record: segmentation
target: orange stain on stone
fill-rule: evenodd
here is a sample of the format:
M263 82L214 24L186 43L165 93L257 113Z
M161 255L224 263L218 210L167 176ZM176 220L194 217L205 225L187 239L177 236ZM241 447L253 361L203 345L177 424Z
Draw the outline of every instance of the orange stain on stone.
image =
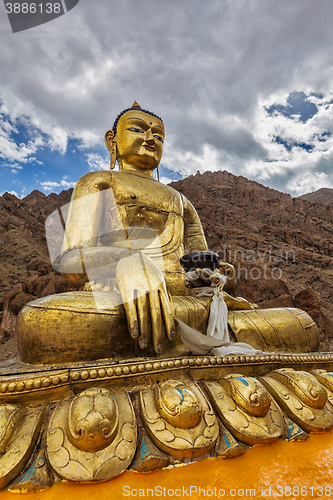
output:
M39 493L27 493L21 498L35 500L113 500L140 498L158 498L162 499L191 498L191 500L201 500L205 498L253 498L254 494L245 490L254 490L257 498L264 498L263 489L267 498L281 498L286 499L305 498L333 498L333 431L325 434L312 434L308 441L290 443L280 440L269 446L259 446L248 450L243 456L232 459L208 459L189 465L143 474L127 471L111 481L93 484L77 484L63 482ZM0 495L0 500L17 500L17 494L3 491Z

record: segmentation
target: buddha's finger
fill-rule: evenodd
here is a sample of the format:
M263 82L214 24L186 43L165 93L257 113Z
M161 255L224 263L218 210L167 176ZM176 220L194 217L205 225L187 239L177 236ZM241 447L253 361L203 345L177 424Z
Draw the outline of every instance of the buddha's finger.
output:
M149 300L151 323L153 346L156 354L161 354L163 349L162 341L163 337L163 326L161 308L160 299L159 295L158 290L151 290L149 293Z
M175 340L176 336L175 324L174 319L174 313L170 298L167 296L163 290L157 290L159 291L161 306L167 338L171 341Z
M133 339L135 339L139 336L138 318L135 300L136 294L137 296L137 292L138 291L134 290L134 295L133 299L127 300L127 301L123 303L126 314L128 327L130 334Z
M148 299L147 292L142 294L136 298L136 305L139 324L140 335L138 340L140 348L144 349L147 347L148 343Z

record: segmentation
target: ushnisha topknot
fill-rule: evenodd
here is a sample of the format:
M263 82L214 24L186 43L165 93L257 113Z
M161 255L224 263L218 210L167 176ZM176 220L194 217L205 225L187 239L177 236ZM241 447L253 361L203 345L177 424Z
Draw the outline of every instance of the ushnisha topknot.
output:
M117 132L117 126L118 122L122 115L124 115L126 112L134 110L138 110L145 113L157 118L163 122L162 118L159 117L159 116L152 112L145 109L142 109L140 105L135 101L134 101L133 105L129 108L127 108L118 114L113 125L112 129L114 133L115 136Z

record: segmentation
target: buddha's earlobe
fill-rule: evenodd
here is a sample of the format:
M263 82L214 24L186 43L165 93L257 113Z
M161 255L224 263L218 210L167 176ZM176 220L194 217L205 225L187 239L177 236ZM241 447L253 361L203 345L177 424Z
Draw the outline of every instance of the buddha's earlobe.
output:
M114 132L113 130L108 130L105 135L105 142L106 146L110 152L111 157L110 158L110 170L114 169L116 161L117 153L116 142L114 138L115 137Z

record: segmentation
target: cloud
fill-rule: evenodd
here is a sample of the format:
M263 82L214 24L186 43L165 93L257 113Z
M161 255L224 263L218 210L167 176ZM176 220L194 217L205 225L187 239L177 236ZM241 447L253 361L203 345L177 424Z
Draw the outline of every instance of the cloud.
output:
M317 172L305 171L292 179L287 185L289 189L299 195L315 191L323 187L333 188L333 182L329 179L328 175L322 172Z
M109 170L110 168L110 159L105 158L107 157L102 157L100 154L96 153L90 153L86 155L88 164L90 168L90 171L95 170Z
M75 186L75 182L68 182L67 180L63 179L62 180L58 182L56 181L48 181L40 182L40 184L46 192L47 191L54 191L54 188L60 187L64 187L66 189L72 188ZM68 177L67 175L66 178Z
M36 153L37 149L42 145L41 137L36 137L25 144L21 143L19 144L10 136L14 132L15 134L15 129L10 130L7 126L9 122L0 121L0 158L11 161L17 161L25 163L27 162L29 156Z
M19 170L22 170L23 167L17 163L16 162L10 163L5 162L0 165L4 168Z
M169 0L161 4L152 0L124 0L115 4L107 0L97 2L81 2L68 14L40 28L18 34L2 35L0 96L4 118L0 126L0 154L3 160L24 163L37 156L43 147L67 155L69 140L78 140L77 150L87 155L90 170L109 168L107 158L96 153L96 147L102 146L104 134L111 126L119 111L131 105L134 100L163 117L166 128L165 154L163 160L168 169L186 176L197 171L226 169L238 175L245 175L277 188L298 193L300 171L306 167L312 180L323 171L329 183L333 181L333 173L320 170L327 167L332 149L332 99L333 37L331 0L275 1L215 0L183 2ZM22 144L17 141L19 126L24 123L31 135ZM0 30L7 31L4 15L0 22Z
M27 161L29 162L27 163L33 163L41 165L43 165L43 162L34 157L30 157Z
M280 104L274 104L265 110L270 114L279 113L284 116L292 118L295 116L299 118L302 122L306 122L311 118L318 112L318 108L311 98L312 96L308 96L303 92L292 92L287 99L286 105ZM324 96L313 96L320 99Z
M13 195L17 197L18 198L20 198L17 192L13 190L11 191L7 191L8 192L8 193ZM7 192L5 191L4 191L0 193L0 196L2 196L5 192Z
M164 176L163 176L159 178L160 182L164 184L168 184L177 180L178 179L174 179Z

